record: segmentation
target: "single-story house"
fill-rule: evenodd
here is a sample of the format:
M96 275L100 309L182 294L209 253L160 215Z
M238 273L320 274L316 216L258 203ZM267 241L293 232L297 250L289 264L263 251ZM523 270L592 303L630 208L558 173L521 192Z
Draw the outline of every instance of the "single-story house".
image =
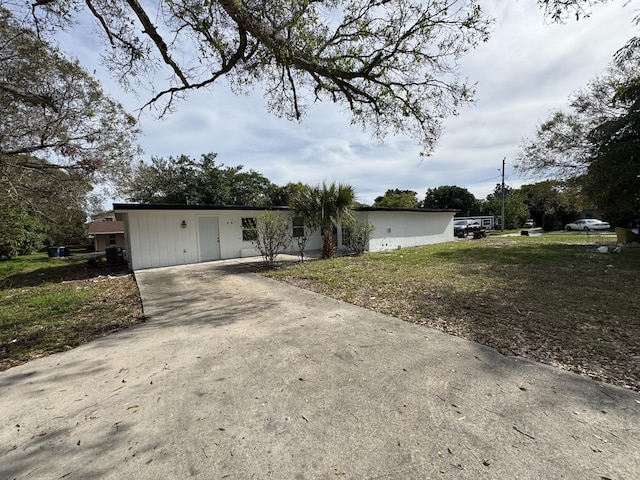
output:
M90 223L88 227L88 235L93 238L95 251L104 251L108 248L113 247L117 247L126 248L124 222L120 221L96 221Z
M289 207L266 207L190 205L113 204L116 218L124 224L126 252L130 268L134 270L157 267L196 263L214 260L246 257L260 255L253 243L257 218L265 211L278 211L290 216ZM363 207L355 210L358 222L367 220L375 226L369 245L369 251L375 252L449 241L453 240L453 217L456 210L436 210ZM320 249L322 244L321 231L316 231L309 240L305 249L311 251ZM342 248L342 230L337 231L337 247ZM296 221L291 220L292 235L296 235ZM289 252L297 252L292 244Z

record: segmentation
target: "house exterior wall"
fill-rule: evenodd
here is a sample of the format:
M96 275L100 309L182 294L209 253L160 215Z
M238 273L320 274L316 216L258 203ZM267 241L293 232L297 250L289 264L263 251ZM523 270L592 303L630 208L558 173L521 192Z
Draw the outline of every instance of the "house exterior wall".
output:
M377 252L430 244L454 241L453 228L453 212L429 212L407 211L358 211L358 221L367 220L375 226L369 244L369 252Z
M227 259L260 255L252 242L243 240L242 218L258 218L265 210L208 210L200 209L194 210L186 209L182 210L170 209L165 210L154 208L148 210L134 209L128 210L124 208L117 212L120 219L125 221L127 236L126 242L130 267L135 270L158 267L195 263L201 262L198 228L198 217L216 217L218 221L220 259ZM307 245L307 250L319 249L321 245L321 237L318 231L312 237ZM296 252L297 248L292 244L289 251ZM289 215L289 212L280 212L284 215ZM181 227L184 220L186 227Z
M243 207L204 208L199 206L172 206L115 204L117 219L125 222L125 243L129 265L133 270L196 263L218 258L215 243L218 239L207 238L216 235L215 223L211 219L216 218L219 241L219 260L260 255L252 241L243 239L242 218L259 218L266 210ZM369 252L376 252L444 242L453 241L453 211L383 210L365 208L356 212L358 221L367 220L375 226L369 245ZM319 250L322 245L322 237L319 229L311 237L306 247L306 251ZM274 209L273 213L290 217L291 211ZM287 252L297 253L297 243L293 240ZM341 229L338 229L338 248L342 246ZM290 221L290 233L294 227ZM200 242L208 242L203 247ZM198 220L207 216L207 220Z

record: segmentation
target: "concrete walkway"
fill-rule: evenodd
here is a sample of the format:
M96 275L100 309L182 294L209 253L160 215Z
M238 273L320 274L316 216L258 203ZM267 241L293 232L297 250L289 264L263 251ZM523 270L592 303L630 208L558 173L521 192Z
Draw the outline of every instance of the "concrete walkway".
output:
M66 352L41 359L0 373L0 479L86 479L90 478L155 479L199 478L204 479L595 479L640 479L640 395L522 359L505 357L488 348L251 274L243 263L219 262L137 272L147 323Z

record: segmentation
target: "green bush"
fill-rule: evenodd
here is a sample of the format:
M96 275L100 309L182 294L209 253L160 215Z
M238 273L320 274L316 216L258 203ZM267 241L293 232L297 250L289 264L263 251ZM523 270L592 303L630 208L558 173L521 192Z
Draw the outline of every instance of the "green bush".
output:
M375 226L366 220L362 221L364 222L354 224L345 229L345 234L344 242L345 246L353 251L357 256L364 254L367 250L371 235L375 229Z
M285 251L291 245L290 222L289 216L278 212L270 211L266 211L257 218L255 245L262 256L266 265L272 265L275 261L277 255Z
M12 259L19 255L26 255L34 252L41 246L44 239L43 227L40 221L35 217L28 214L25 210L2 205L0 208L0 259Z

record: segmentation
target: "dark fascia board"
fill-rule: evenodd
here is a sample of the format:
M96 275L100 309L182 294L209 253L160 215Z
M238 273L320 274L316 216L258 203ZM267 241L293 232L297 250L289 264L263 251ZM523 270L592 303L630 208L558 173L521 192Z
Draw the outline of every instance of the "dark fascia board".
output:
M289 206L251 206L229 205L189 205L167 204L138 204L114 203L113 206L114 211L137 210L236 210L243 211L256 210L260 211L275 210L290 210ZM363 212L372 211L405 212L434 213L456 213L461 211L457 209L434 209L412 208L380 207L358 207L354 210Z
M139 210L234 210L245 211L254 210L262 211L273 210L290 210L290 208L286 206L249 206L227 205L188 205L166 204L137 204L115 203L113 205L114 211Z
M354 210L359 211L378 211L401 212L410 212L433 213L454 213L461 211L457 209L435 209L413 208L385 207L359 207Z

